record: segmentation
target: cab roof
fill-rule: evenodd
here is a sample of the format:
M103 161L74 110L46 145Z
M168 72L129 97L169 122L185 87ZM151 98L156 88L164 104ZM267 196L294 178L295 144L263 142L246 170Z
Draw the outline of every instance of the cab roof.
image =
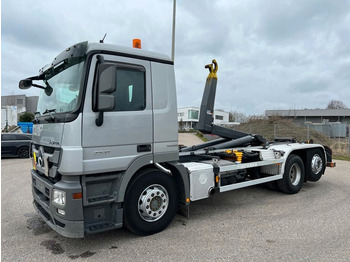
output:
M98 52L102 51L102 53L113 53L118 55L123 56L131 57L145 60L149 60L168 64L173 64L173 62L170 58L170 57L165 55L154 52L142 50L142 49L128 47L122 46L103 43L88 43L87 52L87 53L94 52Z

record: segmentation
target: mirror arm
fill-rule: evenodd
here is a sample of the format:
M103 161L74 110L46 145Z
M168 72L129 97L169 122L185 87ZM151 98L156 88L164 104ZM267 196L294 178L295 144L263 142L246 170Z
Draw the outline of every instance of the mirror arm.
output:
M99 111L98 114L98 116L95 121L96 126L102 126L103 122L103 111Z
M32 84L32 86L42 89L44 89L45 91L46 88L40 85L34 84Z
M102 64L103 62L104 64L104 59L103 55L97 55L97 59L100 61L98 62Z

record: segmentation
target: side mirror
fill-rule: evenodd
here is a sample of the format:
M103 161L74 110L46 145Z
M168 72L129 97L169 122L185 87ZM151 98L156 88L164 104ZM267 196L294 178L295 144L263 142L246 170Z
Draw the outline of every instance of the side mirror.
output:
M30 79L24 79L20 81L19 84L19 88L25 90L25 89L29 89L32 85L32 80Z
M109 63L101 63L98 67L97 71L97 75L96 98L96 110L101 112L114 110L115 106L115 98L112 93L116 91L116 65Z

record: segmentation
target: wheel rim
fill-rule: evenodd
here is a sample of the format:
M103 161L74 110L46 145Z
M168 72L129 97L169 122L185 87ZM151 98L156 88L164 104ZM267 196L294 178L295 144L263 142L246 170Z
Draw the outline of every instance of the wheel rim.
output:
M28 157L29 152L30 151L25 148L20 148L22 149L19 149L18 153L19 157L24 158L24 157Z
M154 184L146 188L141 194L139 198L138 205L138 210L139 214L145 221L149 222L153 222L158 220L166 213L168 206L168 193L166 189L162 186L158 184Z
M316 154L312 157L311 164L311 168L313 173L316 174L317 174L322 170L323 166L323 162L321 157L317 154Z
M301 177L301 170L300 166L296 163L294 163L291 168L289 174L290 180L292 185L295 186L299 184Z

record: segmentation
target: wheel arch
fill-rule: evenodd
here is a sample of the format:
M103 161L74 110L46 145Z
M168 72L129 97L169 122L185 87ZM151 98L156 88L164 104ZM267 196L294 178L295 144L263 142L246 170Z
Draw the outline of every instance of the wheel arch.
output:
M313 153L315 149L318 149L322 151L324 155L324 156L326 160L326 153L324 149L321 145L317 146L311 147L306 148L296 149L289 151L285 157L286 161L287 160L290 155L297 155L302 159L304 166L305 172L307 171L306 169L308 162L312 156ZM307 182L307 173L304 178L304 182ZM283 173L285 170L286 162L283 165Z
M153 156L151 155L145 155L143 156L138 158L130 164L130 165L122 174L120 185L118 189L118 193L116 201L119 202L124 202L124 199L127 188L131 181L133 179L142 171L146 169L154 166L152 165L153 161Z
M124 173L119 187L118 192L117 202L124 202L125 194L128 187L133 180L137 178L139 174L141 174L144 170L151 169L156 169L162 171L153 164L153 158L150 156L144 156L134 161ZM188 176L186 176L186 170L184 166L177 162L168 162L162 164L165 168L170 170L172 176L174 177L176 184L179 196L179 202L186 204L186 198L189 198L190 187L189 185ZM163 172L165 176L168 174Z

